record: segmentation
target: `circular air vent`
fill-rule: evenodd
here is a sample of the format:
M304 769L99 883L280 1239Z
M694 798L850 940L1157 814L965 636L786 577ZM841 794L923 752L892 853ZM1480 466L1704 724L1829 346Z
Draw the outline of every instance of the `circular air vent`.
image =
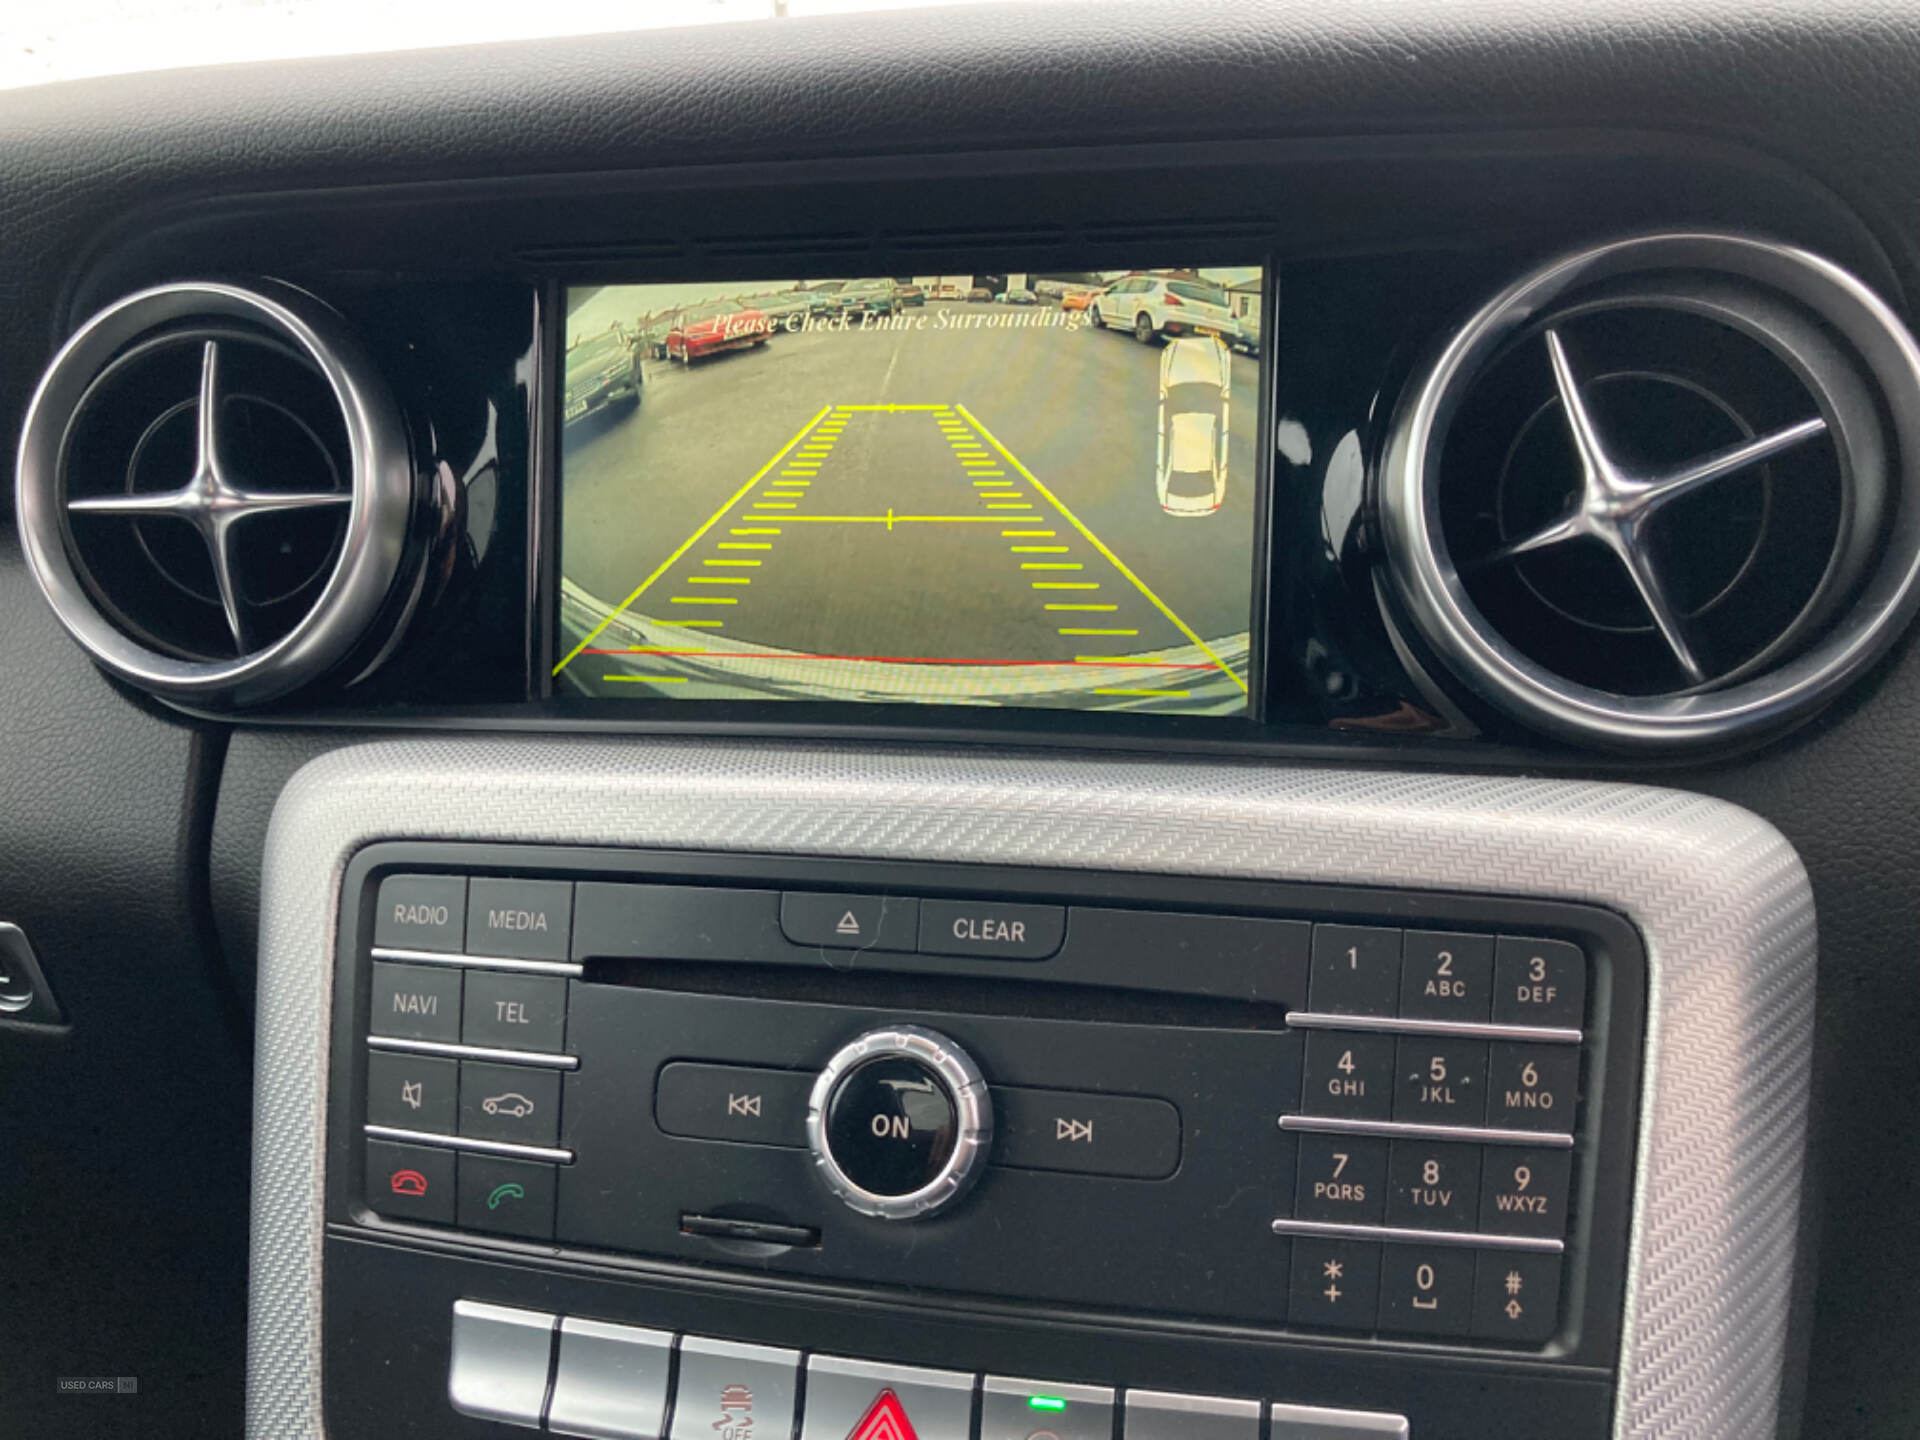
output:
M17 510L23 544L38 581L63 624L104 667L130 683L177 700L213 706L257 704L289 693L326 673L360 645L391 595L402 566L414 496L413 468L400 412L336 314L286 286L168 285L131 296L92 318L56 356L31 403L18 455Z
M1920 351L1893 313L1855 278L1816 256L1776 245L1726 236L1672 235L1629 240L1569 257L1529 275L1474 315L1412 389L1395 420L1382 471L1380 507L1395 592L1430 647L1477 694L1529 724L1577 741L1623 746L1711 744L1793 719L1825 701L1888 647L1920 597Z

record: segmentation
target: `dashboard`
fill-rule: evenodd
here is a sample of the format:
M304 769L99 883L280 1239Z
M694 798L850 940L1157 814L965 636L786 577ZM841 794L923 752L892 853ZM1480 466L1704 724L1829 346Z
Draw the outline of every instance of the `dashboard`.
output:
M14 320L0 347L15 474L1 564L0 1056L11 1211L0 1431L289 1440L549 1434L655 1440L1296 1440L1907 1435L1920 1404L1908 1367L1920 1263L1905 1216L1916 794L1911 618L1920 601L1920 221L1909 180L1920 13L1557 5L1153 8L1126 0L828 18L109 79L0 96L0 252Z

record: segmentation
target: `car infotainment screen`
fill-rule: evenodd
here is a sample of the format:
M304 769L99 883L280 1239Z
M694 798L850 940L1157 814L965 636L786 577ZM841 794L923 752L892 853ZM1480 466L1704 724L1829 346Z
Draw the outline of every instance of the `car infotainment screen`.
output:
M603 286L570 289L559 403L561 477L555 695L665 699L905 702L1247 715L1261 500L1256 449L1264 273L1258 267Z

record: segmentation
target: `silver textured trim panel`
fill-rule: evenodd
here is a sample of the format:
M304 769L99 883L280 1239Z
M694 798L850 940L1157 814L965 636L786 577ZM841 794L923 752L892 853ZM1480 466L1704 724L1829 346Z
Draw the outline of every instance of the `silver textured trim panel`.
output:
M1572 1028L1527 1026L1473 1022L1432 1021L1413 1018L1348 1015L1316 1012L1289 1012L1287 1022L1289 1028L1372 1032L1398 1035L1467 1038L1527 1042L1579 1044L1584 1031Z
M1272 1231L1279 1236L1297 1235L1336 1239L1433 1244L1445 1247L1502 1250L1549 1254L1564 1254L1564 1240L1452 1231L1434 1231L1405 1227L1376 1226L1277 1218L1272 1223Z
M321 1440L322 1186L340 880L354 851L383 838L558 843L1049 866L1442 889L1592 902L1626 915L1647 943L1649 1007L1623 1349L1615 1414L1616 1440L1717 1440L1771 1435L1776 1420L1804 1152L1815 972L1815 916L1806 875L1790 845L1765 821L1721 801L1667 790L1579 781L1012 752L709 741L445 738L343 748L304 766L283 791L266 843L260 950L247 1422L251 1440Z
M549 1052L536 1052L369 1034L365 1041L370 1049L444 1056L450 1058L506 1062L562 1070L578 1069L580 1063L578 1056Z
M1331 1133L1532 1146L1548 1148L1573 1148L1575 1138L1569 1133L1435 1125L1413 1122L1371 1121L1289 1113L1279 1117L1281 1130L1311 1133Z
M375 946L371 950L372 957L377 960L441 966L558 975L577 978L584 974L584 966L573 962L532 960Z
M367 1136L378 1139L507 1157L566 1164L573 1163L574 1153L563 1149L412 1130L407 1128L368 1123L361 1127Z

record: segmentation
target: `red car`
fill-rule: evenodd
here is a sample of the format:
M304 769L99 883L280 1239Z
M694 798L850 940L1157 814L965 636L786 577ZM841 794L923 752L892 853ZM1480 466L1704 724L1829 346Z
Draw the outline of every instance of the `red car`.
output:
M666 337L665 345L668 357L690 365L693 360L732 350L743 349L765 344L773 331L773 322L761 311L734 300L715 300L691 307L681 315Z

